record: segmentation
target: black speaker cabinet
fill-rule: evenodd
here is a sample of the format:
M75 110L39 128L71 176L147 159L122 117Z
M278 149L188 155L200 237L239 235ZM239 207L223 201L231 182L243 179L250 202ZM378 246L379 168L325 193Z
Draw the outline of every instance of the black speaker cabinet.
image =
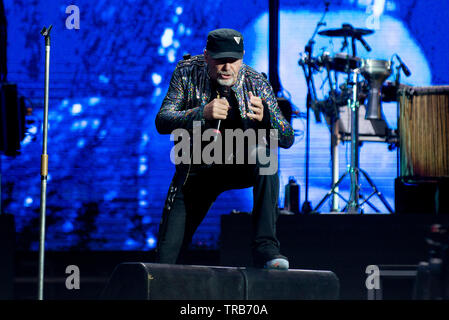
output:
M15 229L14 216L10 214L0 213L0 300L8 300L13 299L14 273L14 258L15 236Z
M176 265L136 262L138 263L122 263L115 268L109 281L102 293L101 299L110 300L286 300L339 299L339 281L336 275L329 271L305 270L269 270L249 268L208 266Z
M396 213L419 214L425 213L430 214L449 214L449 177L437 177L433 178L429 177L399 177L395 179L395 203Z

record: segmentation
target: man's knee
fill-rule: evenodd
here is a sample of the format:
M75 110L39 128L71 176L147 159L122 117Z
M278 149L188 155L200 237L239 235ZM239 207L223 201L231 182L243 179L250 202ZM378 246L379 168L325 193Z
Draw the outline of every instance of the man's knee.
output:
M165 238L158 239L158 243L156 251L156 262L161 263L176 263L177 258L181 249L182 243L182 238L180 241L179 237L170 237L169 239Z
M277 174L278 170L278 154L277 149L268 148L266 145L258 145L253 147L251 151L250 157L255 160L259 175L273 175Z

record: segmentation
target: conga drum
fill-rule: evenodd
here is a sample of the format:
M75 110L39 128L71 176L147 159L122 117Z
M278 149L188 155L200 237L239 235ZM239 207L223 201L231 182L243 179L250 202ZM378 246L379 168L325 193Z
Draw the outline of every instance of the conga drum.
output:
M400 105L399 134L400 136L400 173L402 177L449 177L449 86L440 86L418 87L403 86L399 89Z

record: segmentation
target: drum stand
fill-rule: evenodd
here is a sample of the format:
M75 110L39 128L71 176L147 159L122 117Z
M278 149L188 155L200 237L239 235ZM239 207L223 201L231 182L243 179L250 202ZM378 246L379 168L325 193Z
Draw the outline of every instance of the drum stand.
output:
M334 143L334 139L336 138L336 125L332 123L332 137L333 141L332 150L333 161L332 162L333 184L331 189L319 203L313 211L316 212L332 194L333 198L333 211L337 206L336 195L344 200L347 204L342 211L347 210L348 213L353 214L360 213L360 207L366 203L367 204L378 213L380 212L369 200L372 196L377 195L381 201L390 213L393 213L393 210L388 203L382 194L377 188L372 180L366 172L359 168L359 139L358 135L359 129L359 106L357 85L360 69L355 69L353 72L353 79L351 83L353 96L348 100L351 110L351 161L349 169L334 184L335 175L338 170L338 162L335 166L335 158L338 153L338 143ZM348 174L350 175L350 197L347 201L338 191L339 185ZM360 194L360 187L359 183L360 173L362 174L374 191L366 198ZM362 199L363 200L360 204L358 199Z

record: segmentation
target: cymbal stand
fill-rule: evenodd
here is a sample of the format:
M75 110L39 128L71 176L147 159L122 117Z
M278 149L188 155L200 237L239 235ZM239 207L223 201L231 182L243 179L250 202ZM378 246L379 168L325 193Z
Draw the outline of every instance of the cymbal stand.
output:
M339 144L338 129L338 107L336 101L336 93L334 88L334 84L332 80L331 70L329 64L330 63L325 63L326 70L329 77L327 77L330 90L330 100L333 110L330 117L331 141L331 147L332 173L332 185L337 184L339 177L339 159L338 148ZM337 186L332 194L332 200L331 198L332 207L331 212L339 212L338 194L339 190Z
M359 181L359 141L358 136L359 126L358 119L359 111L358 92L357 88L358 80L358 76L360 71L361 70L357 69L353 71L353 77L352 82L353 92L352 90L353 95L352 100L350 105L351 111L351 164L349 169L351 185L350 192L350 196L348 204L348 213L358 213L359 203L358 205L360 188Z

